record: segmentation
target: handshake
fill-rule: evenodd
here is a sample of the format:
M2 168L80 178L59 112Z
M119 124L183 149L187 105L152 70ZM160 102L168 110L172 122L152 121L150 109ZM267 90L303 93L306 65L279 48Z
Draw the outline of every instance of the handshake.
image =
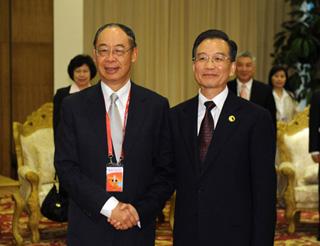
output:
M126 230L133 227L134 226L138 225L139 227L139 216L136 210L131 204L119 202L115 208L112 211L110 218L108 218L108 222L118 230Z

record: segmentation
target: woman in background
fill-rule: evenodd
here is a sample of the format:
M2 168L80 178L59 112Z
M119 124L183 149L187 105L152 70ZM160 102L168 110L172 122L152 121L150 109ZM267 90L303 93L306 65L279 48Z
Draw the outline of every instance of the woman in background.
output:
M60 110L63 99L73 93L78 92L91 86L91 80L95 77L96 73L96 68L94 63L92 59L89 55L78 55L72 58L68 66L68 72L69 76L73 82L70 86L58 89L55 95L53 100L54 104L53 122L54 131L55 133L60 120Z
M294 94L288 89L286 82L288 78L287 72L285 68L279 65L272 67L269 73L269 77L268 81L269 85L273 88L273 94L275 101L277 113L276 114L277 121L283 121L288 122L292 120L297 111L297 103L294 98Z
M288 87L286 84L288 78L287 71L284 67L278 65L273 67L272 67L269 73L269 77L268 81L269 85L273 88L273 94L276 106L276 117L277 121L281 121L288 122L292 120L297 111L297 102L295 101L293 93L287 89ZM278 203L277 201L279 207L284 207L285 205L283 197L286 185L286 181L280 176L278 176L277 185L277 197ZM280 162L278 153L279 149L277 147L276 157L276 161L275 159L276 166L279 166Z
M89 55L84 55L80 54L72 58L68 66L68 73L73 83L69 86L62 88L58 89L53 99L54 106L53 119L54 141L56 138L57 129L60 119L60 115L61 105L64 98L74 93L78 92L91 86L91 81L95 76L97 71L94 63L92 59ZM68 199L68 195L65 189L60 185L59 190L60 195L66 199Z

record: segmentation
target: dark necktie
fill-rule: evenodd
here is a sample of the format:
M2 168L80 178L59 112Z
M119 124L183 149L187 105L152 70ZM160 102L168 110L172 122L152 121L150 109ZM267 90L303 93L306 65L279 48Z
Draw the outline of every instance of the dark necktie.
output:
M206 111L203 119L201 125L199 133L199 152L200 162L204 162L208 149L209 146L211 142L214 128L214 123L213 118L211 112L212 109L216 106L213 101L208 101L203 104L206 106Z

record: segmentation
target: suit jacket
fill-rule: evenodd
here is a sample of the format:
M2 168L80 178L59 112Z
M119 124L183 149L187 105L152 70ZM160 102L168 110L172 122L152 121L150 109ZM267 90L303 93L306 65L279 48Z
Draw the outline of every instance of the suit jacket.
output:
M106 111L101 85L98 84L64 99L62 106L62 116L58 130L55 157L55 165L60 181L67 191L70 197L67 241L68 245L83 246L81 245L127 246L154 245L155 235L155 218L173 191L172 176L172 158L168 120L169 105L166 99L153 92L132 83L131 94L124 144L124 191L120 193L111 193L106 191L106 178L107 148L106 125L105 121ZM107 222L107 218L99 213L105 203L112 195L120 201L133 204L139 215L142 228L135 227L126 231L117 231Z
M268 110L271 114L275 127L276 125L276 108L274 98L272 92L272 88L269 86L259 81L255 80L253 80L250 97L250 101L259 105L263 107ZM231 91L237 95L237 83L236 79L235 79L228 82L228 87Z
M313 152L318 151L320 152L320 131L319 133L320 125L320 91L316 91L312 96L310 105L309 122L309 152Z
M69 91L70 91L71 86L69 86L62 88L58 89L53 99L54 106L53 117L53 126L54 132L56 132L58 124L60 120L60 115L61 105L64 98L70 95Z
M173 108L170 113L170 121L171 125L174 151L174 160L176 168L176 199L174 233L174 246L197 246L216 245L241 246L269 246L273 245L276 216L276 179L274 163L275 155L275 133L270 115L266 110L229 92L213 134L212 142L209 147L202 171L199 170L199 156L197 134L198 96L191 99Z

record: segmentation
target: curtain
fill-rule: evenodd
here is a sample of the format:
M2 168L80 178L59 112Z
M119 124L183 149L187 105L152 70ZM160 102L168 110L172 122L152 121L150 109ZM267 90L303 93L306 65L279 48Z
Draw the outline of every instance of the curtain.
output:
M138 59L133 69L132 79L139 84L155 91L167 97L173 106L197 94L198 87L193 77L191 54L193 43L198 34L208 29L220 29L226 32L238 45L239 51L250 50L257 58L257 70L254 78L267 82L267 77L272 61L270 55L273 51L273 40L275 33L281 29L281 24L287 17L289 6L284 0L164 0L84 0L84 53L92 54L93 47L92 42L94 34L100 25L111 22L119 22L129 26L135 31L138 47Z

